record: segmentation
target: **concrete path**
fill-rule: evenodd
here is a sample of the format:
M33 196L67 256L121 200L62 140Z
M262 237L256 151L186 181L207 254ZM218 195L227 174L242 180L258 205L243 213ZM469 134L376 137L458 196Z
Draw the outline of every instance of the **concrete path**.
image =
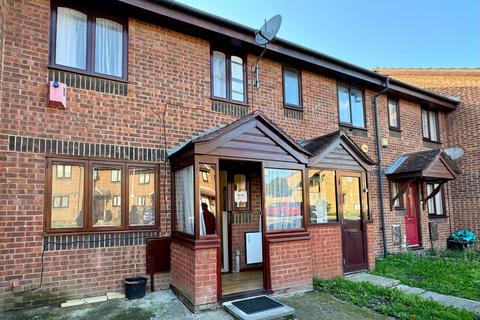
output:
M385 287L395 288L405 293L411 294L415 294L427 299L429 298L443 305L456 307L465 309L474 313L480 315L480 302L452 296L441 294L415 287L413 287L401 284L398 280L391 279L362 272L362 273L355 274L346 276L347 279L357 282L366 282Z

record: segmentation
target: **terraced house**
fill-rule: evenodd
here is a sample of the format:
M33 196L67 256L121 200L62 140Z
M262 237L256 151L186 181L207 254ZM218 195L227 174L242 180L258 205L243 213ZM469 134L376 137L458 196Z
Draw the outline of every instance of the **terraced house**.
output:
M453 201L450 184L461 172L442 149L446 136L446 116L456 109L459 101L395 80L280 39L270 42L262 58L258 60L263 48L255 43L253 29L171 1L123 0L81 1L55 0L2 0L0 10L1 75L0 180L0 304L5 310L121 291L124 277L149 274L154 290L169 287L194 311L216 306L222 300L255 293L310 290L313 277L331 277L373 267L377 256L406 247L412 250L443 246L450 231ZM256 76L251 67L258 61L258 86L251 85Z

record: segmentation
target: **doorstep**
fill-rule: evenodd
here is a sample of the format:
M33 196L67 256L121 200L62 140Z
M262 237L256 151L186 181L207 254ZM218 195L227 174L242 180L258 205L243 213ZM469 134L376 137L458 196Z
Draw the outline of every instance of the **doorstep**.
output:
M270 298L265 295L261 296L253 297L226 302L222 304L223 308L227 310L235 319L244 320L263 320L282 319L286 319L294 316L296 310L282 303ZM271 307L262 311L260 307L259 310L248 310L249 306L255 308L256 305L265 303L273 305ZM240 305L243 303L244 306Z

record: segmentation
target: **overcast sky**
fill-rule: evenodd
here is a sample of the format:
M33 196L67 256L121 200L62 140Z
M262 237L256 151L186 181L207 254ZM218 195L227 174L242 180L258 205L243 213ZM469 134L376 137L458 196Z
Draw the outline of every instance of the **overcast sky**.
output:
M282 14L283 22L279 33L280 37L357 65L370 69L376 66L389 67L480 67L480 0L303 0L176 0L183 3L254 28L260 27L264 20L276 14Z

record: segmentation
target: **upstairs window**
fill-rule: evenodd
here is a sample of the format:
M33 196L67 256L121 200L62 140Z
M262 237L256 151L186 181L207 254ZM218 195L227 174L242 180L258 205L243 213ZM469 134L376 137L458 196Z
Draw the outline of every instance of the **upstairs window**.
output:
M300 71L289 67L284 67L283 72L283 83L284 101L284 105L290 107L302 108L301 101L301 82Z
M390 129L397 130L401 129L400 128L400 119L399 104L399 100L390 98L388 98L388 113L389 125Z
M436 111L422 109L422 118L423 136L424 140L436 142L440 141L439 137L439 133L438 114Z
M353 87L347 85L339 84L338 87L338 98L339 120L340 124L350 126L361 128L365 128L364 104L363 101L363 92L361 89Z
M53 6L52 17L51 59L50 63L54 67L117 79L126 79L127 23L121 19L105 17L100 14L89 11L76 4L65 1L58 1L58 6Z
M215 98L236 102L247 103L246 94L246 71L245 62L243 58L237 55L232 55L226 52L216 50L212 52L211 61L211 65L212 97Z

